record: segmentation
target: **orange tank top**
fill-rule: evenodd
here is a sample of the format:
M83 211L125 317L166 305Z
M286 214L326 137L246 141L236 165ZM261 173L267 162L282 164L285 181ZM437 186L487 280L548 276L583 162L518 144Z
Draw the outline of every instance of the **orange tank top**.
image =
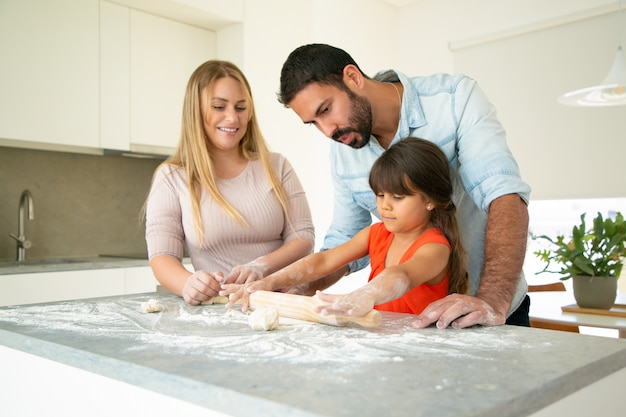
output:
M373 307L381 311L386 311L415 314L419 314L432 302L448 296L449 273L438 285L431 285L424 283L412 289L399 298ZM369 234L369 249L371 272L368 281L370 281L385 269L385 259L394 235L385 228L384 223L380 222L371 226ZM431 228L414 241L401 258L399 263L401 264L409 260L420 247L428 243L442 243L450 247L448 240L438 228Z

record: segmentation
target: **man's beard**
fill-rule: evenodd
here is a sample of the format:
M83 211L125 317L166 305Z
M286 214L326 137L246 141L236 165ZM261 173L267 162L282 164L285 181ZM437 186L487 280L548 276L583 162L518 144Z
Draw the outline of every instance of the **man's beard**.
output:
M372 125L372 120L371 105L367 99L357 95L348 89L346 89L349 97L352 108L349 119L349 124L355 128L346 128L337 130L333 135L331 139L341 143L341 137L346 134L352 132L357 133L359 137L355 138L352 142L348 143L347 145L355 149L361 148L367 145L370 140Z

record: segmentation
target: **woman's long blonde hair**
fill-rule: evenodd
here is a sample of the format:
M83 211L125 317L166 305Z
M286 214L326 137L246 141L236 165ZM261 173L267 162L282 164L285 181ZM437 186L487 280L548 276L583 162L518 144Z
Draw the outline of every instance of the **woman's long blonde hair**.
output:
M243 155L249 161L260 159L267 177L286 215L288 211L288 200L283 187L269 161L269 151L261 132L256 118L251 90L248 81L240 69L231 62L219 60L210 60L199 66L192 74L187 85L184 99L180 139L176 152L163 163L184 169L187 175L187 182L190 191L194 223L200 243L204 240L203 224L200 212L200 201L202 188L206 189L211 196L223 210L239 223L248 226L248 221L222 196L217 187L214 169L203 126L203 117L201 104L203 92L209 91L217 80L226 77L236 80L243 88L249 112L249 118L246 132L238 145Z

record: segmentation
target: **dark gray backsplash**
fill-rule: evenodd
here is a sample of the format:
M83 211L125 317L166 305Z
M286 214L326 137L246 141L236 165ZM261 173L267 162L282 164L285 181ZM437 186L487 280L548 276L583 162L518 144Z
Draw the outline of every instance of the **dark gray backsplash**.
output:
M107 253L140 253L146 250L144 235L145 228L140 216L143 205L148 192L152 175L161 160L134 158L115 155L101 156L0 147L0 260L16 259L16 242L8 234L18 232L18 210L20 195L24 189L29 189L33 195L35 219L26 223L25 234L34 244L27 252L27 258L39 258L77 256L89 256Z

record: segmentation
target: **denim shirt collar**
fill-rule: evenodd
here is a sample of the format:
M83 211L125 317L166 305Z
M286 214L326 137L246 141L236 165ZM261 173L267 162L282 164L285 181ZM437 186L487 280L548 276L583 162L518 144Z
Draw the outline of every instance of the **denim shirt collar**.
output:
M419 97L408 77L404 74L391 69L378 72L374 77L375 80L383 82L401 82L403 89L402 101L400 118L400 122L396 134L392 140L392 144L397 142L400 139L409 136L411 131L426 125L426 120L420 102Z

